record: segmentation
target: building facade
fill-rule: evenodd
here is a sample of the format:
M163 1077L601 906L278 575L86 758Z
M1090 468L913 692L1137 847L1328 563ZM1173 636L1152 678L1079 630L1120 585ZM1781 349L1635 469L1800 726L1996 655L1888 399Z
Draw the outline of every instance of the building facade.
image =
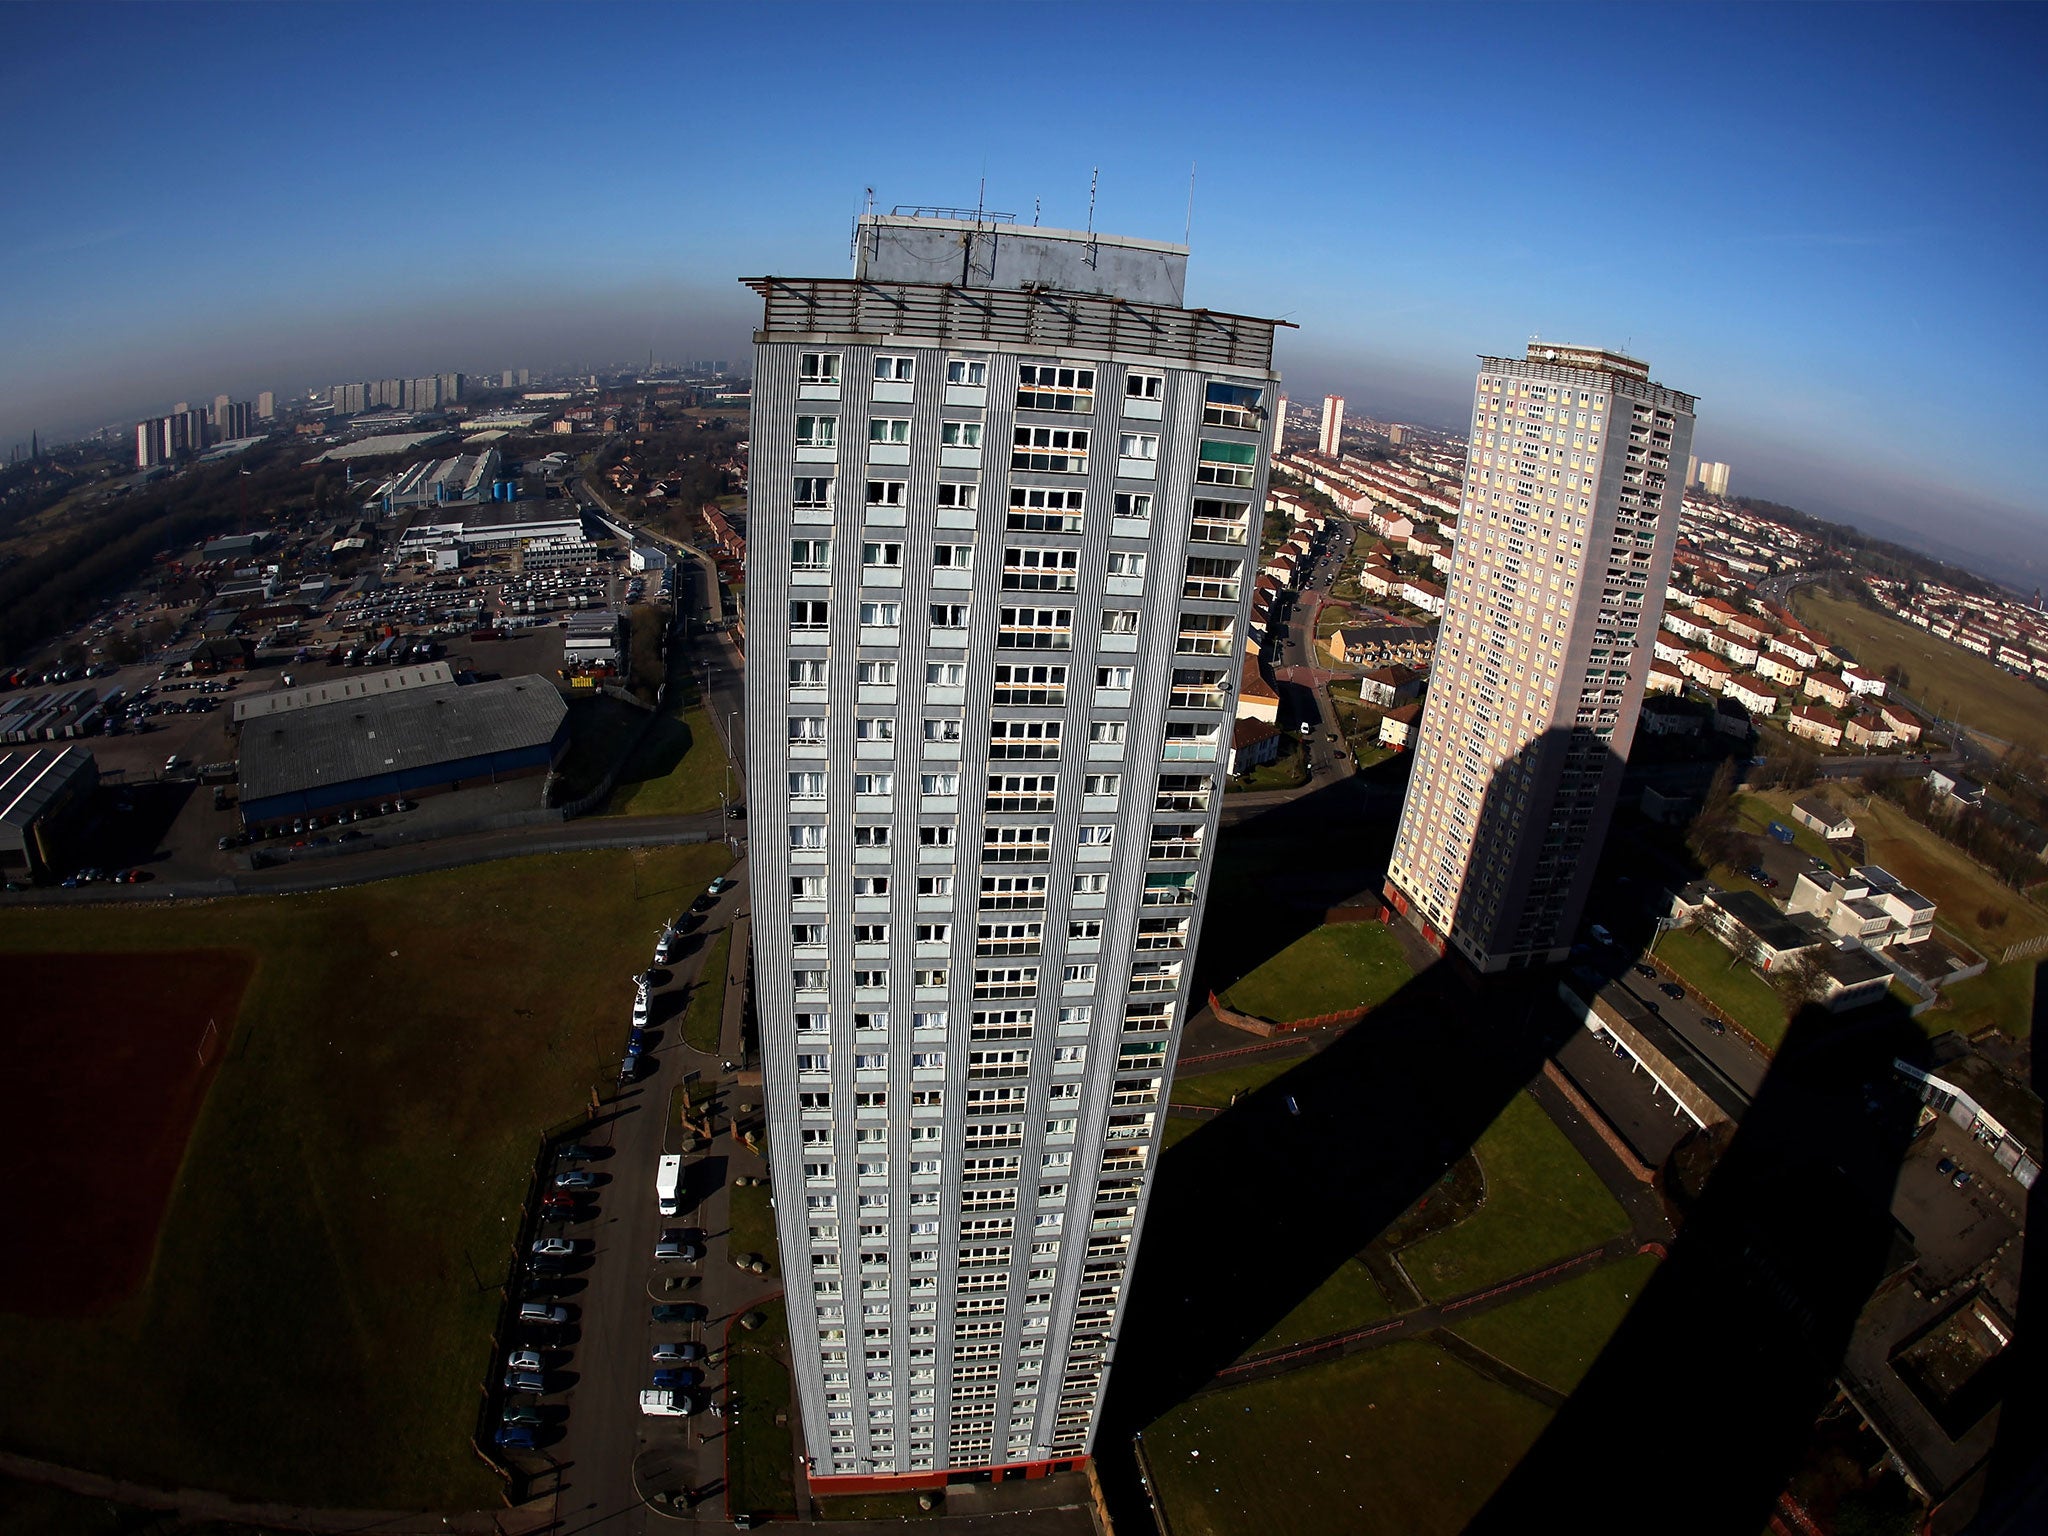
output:
M1482 358L1445 611L1412 773L1388 873L1387 897L1441 947L1446 941L1486 972L1562 957L1569 948L1616 798L1644 693L1678 531L1682 483L1672 466L1686 462L1693 430L1695 399L1649 381L1647 365L1609 351L1531 344L1525 359Z
M1318 445L1318 452L1327 458L1341 457L1342 430L1345 407L1344 397L1329 395L1324 398Z
M761 279L751 429L747 730L756 991L794 1363L814 1484L822 1491L939 1484L950 1474L1074 1465L1089 1453L1163 1122L1227 767L1267 471L1273 322L1183 308L1184 247L946 218L868 217L859 224L856 279Z

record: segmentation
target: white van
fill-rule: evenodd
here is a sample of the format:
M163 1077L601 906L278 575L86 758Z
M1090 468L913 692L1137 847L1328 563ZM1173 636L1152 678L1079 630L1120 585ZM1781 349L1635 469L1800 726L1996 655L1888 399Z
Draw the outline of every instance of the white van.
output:
M658 1213L663 1216L673 1216L679 1213L679 1193L682 1159L680 1155L664 1155L659 1158L657 1177Z

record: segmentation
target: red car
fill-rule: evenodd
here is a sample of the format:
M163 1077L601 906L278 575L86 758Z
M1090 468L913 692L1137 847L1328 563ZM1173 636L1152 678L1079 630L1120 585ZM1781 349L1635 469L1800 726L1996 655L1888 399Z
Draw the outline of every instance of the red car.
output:
M544 1209L561 1210L573 1210L576 1205L576 1197L568 1191L556 1190L545 1195L542 1204Z

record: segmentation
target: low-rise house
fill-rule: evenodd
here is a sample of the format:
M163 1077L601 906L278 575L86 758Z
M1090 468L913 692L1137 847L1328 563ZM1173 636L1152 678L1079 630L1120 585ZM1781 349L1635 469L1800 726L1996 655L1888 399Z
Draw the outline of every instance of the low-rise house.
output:
M1397 595L1415 607L1432 614L1442 614L1444 606L1445 589L1437 584L1418 578L1404 578L1397 590Z
M1819 699L1838 709L1847 708L1851 695L1850 689L1839 675L1821 672L1814 672L1805 677L1803 689L1806 696Z
M1411 746L1423 711L1422 703L1412 703L1389 711L1381 720L1378 738L1381 744L1398 749L1405 749Z
M1666 660L1660 659L1652 662L1646 684L1646 692L1652 694L1678 694L1682 692L1685 680L1684 675L1677 666Z
M1984 804L1985 792L1982 786L1952 770L1937 768L1928 773L1928 783L1936 793L1966 805L1976 806Z
M1876 700L1884 697L1887 686L1884 678L1854 665L1845 665L1840 674L1845 685L1852 694L1866 695Z
M1241 718L1235 723L1226 771L1232 775L1247 773L1259 766L1271 763L1277 759L1283 737L1276 725L1262 720Z
M1817 793L1805 796L1795 802L1792 808L1793 819L1817 832L1824 838L1831 841L1845 840L1855 836L1855 822L1826 795Z
M1724 696L1741 704L1758 716L1768 716L1775 713L1779 703L1778 697L1774 692L1740 676L1732 676L1725 682L1723 690Z
M1888 724L1876 713L1867 711L1852 717L1844 726L1844 737L1849 745L1873 751L1887 749L1895 745L1895 737Z
M1826 747L1840 747L1843 737L1842 729L1830 713L1810 706L1799 706L1792 710L1787 721L1787 729L1793 734Z
M1394 663L1377 668L1364 674L1359 681L1360 696L1362 701L1383 709L1396 707L1420 697L1424 681L1423 674L1402 664Z
M1891 728L1895 741L1900 745L1911 745L1920 739L1923 730L1922 721L1908 709L1895 703L1887 703L1879 707L1877 713Z
M1804 681L1804 671L1774 651L1761 652L1754 666L1758 675L1789 687L1797 687Z
M1705 650L1692 650L1680 665L1683 672L1708 692L1719 694L1724 690L1726 683L1736 670L1732 663Z
M1241 672L1237 709L1237 716L1240 721L1248 719L1273 723L1277 721L1280 699L1275 688L1264 678L1258 654L1247 652Z
M1831 933L1873 949L1921 942L1932 936L1936 904L1876 865L1865 865L1841 875L1825 869L1800 872L1787 903L1790 913L1812 913Z
M1701 909L1702 922L1723 944L1767 974L1793 956L1821 946L1821 925L1796 922L1759 894L1749 890L1715 891L1708 895Z

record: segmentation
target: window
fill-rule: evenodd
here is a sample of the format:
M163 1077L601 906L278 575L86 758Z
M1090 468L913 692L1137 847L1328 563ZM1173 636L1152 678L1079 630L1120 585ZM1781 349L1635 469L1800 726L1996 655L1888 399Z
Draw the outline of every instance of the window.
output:
M1183 594L1186 598L1232 602L1238 601L1241 589L1242 561L1210 557L1192 557L1187 560Z
M985 811L1009 813L1028 812L1050 812L1055 808L1057 793L1057 777L1051 774L990 774L987 778Z
M937 743L957 743L963 739L963 721L956 719L926 718L923 722L923 741Z
M889 717L856 717L856 740L870 742L888 742L894 740L895 720Z
M1025 426L1013 428L1012 469L1053 473L1086 474L1089 433L1087 429Z
M982 858L985 863L1026 862L1050 862L1053 830L1050 825L985 827Z
M965 664L957 662L929 662L927 666L927 685L933 687L963 687L965 679Z
M1103 666L1096 669L1095 686L1099 689L1128 691L1133 686L1134 676L1134 668L1127 666Z
M826 720L821 717L788 717L788 739L791 744L822 745L825 740Z
M942 423L941 445L945 446L977 449L981 448L983 428L981 422L948 420Z
M1060 756L1061 723L1056 721L1016 720L993 720L991 724L991 740L989 754L990 760L1036 760L1055 759Z
M818 800L824 798L826 790L826 774L822 772L793 772L788 775L788 792L791 800Z
M1023 409L1085 413L1092 412L1096 370L1091 367L1029 363L1020 365L1016 407Z
M1163 399L1164 375L1137 373L1126 375L1125 394L1127 399L1157 401Z
M948 848L953 846L955 842L956 826L949 824L921 825L918 830L920 847L937 848Z
M827 925L823 922L791 924L791 944L796 947L821 946L827 942ZM805 1032L808 1021L821 1016L811 1015L799 1015L798 1032Z
M809 415L799 415L796 419L796 447L829 448L836 446L837 416Z
M946 944L950 942L951 925L947 923L924 923L916 925L915 942L919 944ZM916 1018L916 1028L932 1027L928 1020L936 1019L938 1027L943 1027L945 1022L944 1014L918 1014Z
M1047 907L1048 876L1042 875L982 875L980 882L979 908L983 911L1041 910Z
M857 682L862 685L893 686L897 680L897 663L893 660L864 660L857 663ZM863 615L863 623L871 622Z
M962 603L933 603L929 609L929 623L934 628L963 629L967 627L969 615L969 605Z
M917 988L929 990L946 988L949 983L948 971L942 968L923 968L915 970L913 974L914 984Z
M915 358L911 356L876 354L873 365L873 378L878 381L908 381L914 379Z
M1039 970L1037 966L1014 967L976 968L974 974L974 996L978 999L995 999L1031 996L1037 992ZM1023 1057L1028 1063L1028 1050Z
M1111 609L1102 611L1102 634L1134 635L1138 632L1139 620L1139 610Z
M890 876L868 876L856 875L853 880L853 894L857 897L886 897L890 890Z
M1013 591L1075 591L1078 583L1079 550L1074 549L1024 547L1005 547L1001 583L1002 589Z
M1072 608L1005 606L999 609L998 647L1008 649L1072 649Z
M837 383L841 382L842 354L807 352L800 355L799 379L801 383Z
M858 605L860 625L864 627L878 627L891 628L900 626L901 604L895 601L863 601Z
M959 777L958 773L928 773L920 775L920 793L926 796L945 797L956 796L958 792Z
M1104 921L1099 919L1074 919L1068 923L1068 938L1070 942L1100 942L1104 928ZM1062 1022L1069 1010L1062 1009Z
M985 387L987 365L984 359L955 359L947 361L947 384L969 387Z
M1202 668L1174 668L1169 703L1172 708L1203 709L1221 709L1225 706L1227 674L1221 671Z
M1204 424L1257 431L1263 424L1262 400L1264 392L1256 387L1212 381L1207 383L1205 393Z
M953 893L953 877L949 875L943 876L920 876L917 882L918 896L950 899Z
M1090 723L1090 743L1109 745L1120 745L1125 741L1126 723L1121 721L1098 721Z
M1152 514L1153 496L1149 493L1116 492L1114 496L1114 516L1119 519L1149 520Z
M908 418L871 418L868 441L872 444L907 444L908 440L910 423Z
M1081 533L1084 493L1080 490L1054 490L1026 487L1012 487L1007 525L1012 531L1066 533Z
M814 824L795 824L788 827L788 845L793 850L822 850L825 846L826 826Z
M1156 461L1158 456L1159 438L1154 434L1122 433L1119 437L1119 455L1121 459L1151 462Z
M973 544L942 543L934 545L932 549L933 565L935 569L968 570L972 567Z
M1142 581L1146 566L1146 556L1143 552L1133 551L1111 550L1107 557L1107 574L1113 577L1125 577Z
M1194 502L1190 541L1243 545L1248 542L1249 507L1245 504L1210 498L1198 498Z
M791 630L806 632L823 632L829 627L829 603L825 600L792 600L789 605L790 623Z
M792 503L795 508L828 509L833 505L833 494L834 480L829 477L795 477L792 482Z
M868 480L865 484L865 501L867 506L902 507L905 503L907 482L888 480Z
M862 544L862 562L864 569L888 568L901 570L903 545L894 541L869 541Z
M827 893L827 884L824 876L795 876L790 878L790 895L792 902L810 900L824 900Z
M1084 795L1091 797L1102 797L1114 800L1120 796L1121 775L1117 774L1093 774L1084 776Z
M856 848L887 848L890 843L890 826L885 824L857 825L854 829L854 844Z
M1254 482L1257 450L1255 445L1203 440L1200 445L1196 479L1201 484L1250 488Z
M1001 663L996 665L991 701L995 705L1022 705L1059 706L1065 703L1068 669L1064 666Z
M1115 829L1114 824L1083 824L1079 829L1078 844L1082 847L1107 848L1113 844Z

